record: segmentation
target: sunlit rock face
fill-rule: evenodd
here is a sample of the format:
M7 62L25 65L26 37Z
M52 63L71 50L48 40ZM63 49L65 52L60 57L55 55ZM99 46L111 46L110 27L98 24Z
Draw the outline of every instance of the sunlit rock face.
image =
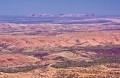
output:
M26 56L21 54L1 54L0 57L0 67L5 67L14 66L23 65L29 63L34 63L40 60L38 59L30 56Z

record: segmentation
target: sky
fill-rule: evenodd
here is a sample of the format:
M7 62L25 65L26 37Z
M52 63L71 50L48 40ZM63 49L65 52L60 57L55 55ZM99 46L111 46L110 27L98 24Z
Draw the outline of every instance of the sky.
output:
M105 15L120 15L120 0L0 0L0 15L25 15L33 13L35 14L40 13L57 14L88 14Z

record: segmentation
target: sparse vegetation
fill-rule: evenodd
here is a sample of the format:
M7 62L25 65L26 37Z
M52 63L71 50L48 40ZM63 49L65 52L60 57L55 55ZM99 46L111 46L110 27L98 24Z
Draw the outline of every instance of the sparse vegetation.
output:
M16 66L4 67L0 67L0 72L8 73L12 73L23 72L27 72L31 70L36 69L43 66L39 65L31 64L27 64L25 65Z
M61 68L74 67L89 67L95 64L91 62L79 61L81 62L77 61L75 61L69 60L71 61L60 62L53 65L51 66L57 68Z
M96 60L92 63L104 64L102 63L120 63L120 56L113 56L109 57L104 57Z
M74 61L70 60L70 61L59 62L51 66L57 68L61 68L74 67L88 67L96 65L104 64L111 63L120 63L120 57L118 56L113 57L115 56L111 57L105 57L98 59L94 59L94 60L89 62L81 61Z
M79 74L74 72L70 73L69 73L65 70L59 70L61 71L57 71L53 77L56 78L79 78Z

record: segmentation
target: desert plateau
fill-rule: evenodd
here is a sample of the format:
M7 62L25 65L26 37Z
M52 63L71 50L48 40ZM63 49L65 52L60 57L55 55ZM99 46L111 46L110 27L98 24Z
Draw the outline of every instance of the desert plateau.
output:
M28 15L25 17L8 17L0 18L0 73L0 78L120 78L120 17L118 16L114 16L100 17L96 16L93 14L87 15L89 14L79 14L53 15L47 14L39 15L31 14L33 15ZM15 20L12 19L14 18Z

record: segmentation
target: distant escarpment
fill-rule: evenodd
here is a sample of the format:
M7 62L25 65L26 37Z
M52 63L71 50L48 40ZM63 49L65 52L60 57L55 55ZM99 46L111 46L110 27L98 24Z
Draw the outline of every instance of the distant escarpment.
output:
M52 14L48 14L44 13L45 14L29 14L26 16L31 17L95 17L95 14L55 14L57 15Z

